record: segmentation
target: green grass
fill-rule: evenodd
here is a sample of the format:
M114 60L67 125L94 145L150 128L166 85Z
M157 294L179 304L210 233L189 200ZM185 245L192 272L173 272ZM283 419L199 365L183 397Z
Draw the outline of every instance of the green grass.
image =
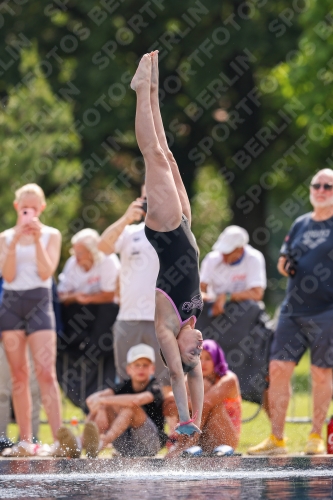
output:
M242 425L242 430L240 442L238 449L239 452L245 453L249 447L257 444L270 435L270 426L268 418L263 410L255 419ZM290 453L298 453L302 451L311 428L311 423L286 423L285 434L288 439L287 444ZM297 394L297 409L296 414L299 416L308 416L307 411L301 411L301 408L306 409L308 396L305 394ZM249 408L247 407L251 404L244 402L244 414L249 413Z
M70 421L74 417L80 421L84 421L85 417L83 411L79 408L73 405L69 399L62 397L63 411L63 421ZM40 425L39 434L39 438L42 443L52 444L53 440L50 428L48 424L43 423ZM15 441L18 436L18 426L15 424L10 424L8 430L8 436ZM41 411L40 418L42 422L45 422L47 419L46 415L43 409ZM74 432L82 432L83 425L78 424L78 431L77 431L75 426L73 426Z
M298 366L296 367L293 379L293 396L290 402L288 409L287 417L311 417L312 412L309 382L310 360L308 351L303 357ZM270 435L270 426L268 418L264 411L261 411L257 417L249 422L242 425L242 432L238 452L245 453L248 447L255 445ZM287 444L290 453L297 453L302 452L311 428L311 423L287 423L285 429L285 435L288 439ZM243 418L253 415L257 406L247 402L243 402ZM331 402L328 415L333 414L333 402ZM324 427L323 432L323 438L326 439L326 430Z
M309 383L309 373L310 367L309 354L307 353L296 368L293 380L293 396L288 409L288 417L307 417L311 416L311 405ZM240 443L237 451L244 453L249 447L257 444L268 436L270 432L270 426L268 418L262 409L259 415L249 422L242 425L242 429ZM287 445L290 452L295 453L302 452L311 427L311 423L286 423L285 434L288 439ZM63 401L63 416L64 420L71 420L75 415L80 421L84 420L84 413L67 399ZM48 424L42 424L40 427L39 439L44 443L51 444L53 440ZM254 414L258 407L254 404L243 402L243 419L247 418ZM15 440L18 435L17 424L10 424L8 432L9 437ZM333 401L329 409L328 415L333 414ZM43 410L41 413L41 420L47 420ZM79 425L77 432L81 434L83 425ZM107 456L111 453L107 449L103 456ZM326 435L326 429L324 429L323 434L324 440Z

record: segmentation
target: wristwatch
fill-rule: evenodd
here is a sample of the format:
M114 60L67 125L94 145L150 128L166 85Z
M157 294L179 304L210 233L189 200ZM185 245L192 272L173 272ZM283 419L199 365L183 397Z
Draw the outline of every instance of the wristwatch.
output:
M224 295L226 296L225 301L225 303L227 303L231 301L231 298L232 294L228 292Z

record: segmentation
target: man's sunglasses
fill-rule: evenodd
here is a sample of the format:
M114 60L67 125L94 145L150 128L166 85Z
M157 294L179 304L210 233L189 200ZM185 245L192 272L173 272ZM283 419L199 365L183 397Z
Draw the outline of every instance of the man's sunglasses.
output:
M325 184L317 183L313 183L315 184L311 184L312 189L319 190L322 186L325 191L331 191L333 188L333 184L323 183Z

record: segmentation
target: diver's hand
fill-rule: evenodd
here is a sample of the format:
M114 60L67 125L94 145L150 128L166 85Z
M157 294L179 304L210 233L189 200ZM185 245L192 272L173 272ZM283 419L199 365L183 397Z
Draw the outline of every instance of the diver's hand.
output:
M190 436L195 433L197 432L197 433L201 434L201 430L192 422L191 423L180 425L175 429L175 432L182 435L182 434Z

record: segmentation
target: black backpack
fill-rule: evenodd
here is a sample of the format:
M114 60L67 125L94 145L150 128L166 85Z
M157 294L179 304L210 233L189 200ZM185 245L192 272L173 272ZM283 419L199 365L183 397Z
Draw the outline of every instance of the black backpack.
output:
M230 302L226 304L224 314L212 318L209 313L212 305L211 303L205 303L203 311L196 324L196 328L200 329L204 339L213 339L222 347L230 370L234 372L238 377L240 384L242 399L260 404L262 401L263 393L267 386L269 355L270 347L274 331L271 326L271 321L268 315L258 302L248 300L240 302Z

